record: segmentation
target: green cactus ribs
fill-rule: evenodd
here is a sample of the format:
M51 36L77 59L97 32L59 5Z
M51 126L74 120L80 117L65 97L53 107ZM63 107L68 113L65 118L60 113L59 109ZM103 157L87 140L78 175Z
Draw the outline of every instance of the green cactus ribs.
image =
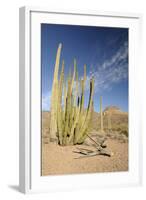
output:
M73 62L74 68L72 73L70 72L66 80L65 79L64 75L65 61L60 62L61 48L62 50L62 44L59 44L56 56L56 59L54 69L54 76L52 85L51 106L50 113L51 111L50 118L51 116L50 123L50 141L57 143L60 145L72 145L79 144L83 143L89 133L88 129L90 122L93 110L94 83L94 77L90 81L90 91L88 103L87 109L85 106L84 103L85 98L84 93L85 93L86 75L86 65L84 65L84 74L82 79L78 77L77 64L76 58ZM62 64L60 75L59 72L59 67L61 62L61 66Z

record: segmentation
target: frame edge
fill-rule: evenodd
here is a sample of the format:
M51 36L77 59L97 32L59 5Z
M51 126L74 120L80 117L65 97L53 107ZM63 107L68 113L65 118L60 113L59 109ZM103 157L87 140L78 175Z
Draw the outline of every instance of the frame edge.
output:
M29 193L30 187L30 145L29 147L30 141L30 135L29 137L30 131L30 122L29 118L30 114L30 103L29 99L30 89L30 84L29 80L30 76L29 69L29 50L30 52L29 45L29 39L30 41L29 34L29 29L30 23L29 25L30 10L26 7L22 7L20 8L19 9L19 191L23 193Z

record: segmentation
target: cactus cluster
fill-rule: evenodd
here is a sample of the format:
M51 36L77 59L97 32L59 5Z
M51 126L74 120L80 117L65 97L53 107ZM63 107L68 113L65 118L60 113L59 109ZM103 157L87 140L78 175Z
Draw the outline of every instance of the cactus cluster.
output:
M90 91L88 105L86 109L84 106L84 95L86 79L86 65L84 65L84 74L83 79L79 80L78 76L76 60L74 58L74 69L72 75L70 72L65 82L64 75L64 68L65 64L63 60L61 64L62 65L61 72L59 78L59 73L60 59L62 44L59 44L56 57L56 61L54 69L54 75L52 87L51 106L50 113L51 111L50 118L51 116L50 123L50 140L57 143L61 145L70 145L79 144L83 143L87 135L91 118L93 110L93 105L94 83L94 77L90 81Z

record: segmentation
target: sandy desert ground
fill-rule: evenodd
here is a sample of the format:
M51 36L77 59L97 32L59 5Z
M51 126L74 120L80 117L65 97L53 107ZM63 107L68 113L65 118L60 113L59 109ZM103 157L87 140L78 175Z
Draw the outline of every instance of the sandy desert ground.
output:
M106 172L127 171L128 169L128 143L121 143L115 140L111 139L109 139L107 143L108 147L115 154L111 157L109 157L100 155L92 157L82 158L77 159L80 155L72 152L77 149L75 148L78 146L68 146L62 147L58 145L49 144L44 144L42 154L42 175L66 174L81 173L85 173ZM85 145L81 145L79 146L86 147Z
M85 148L89 148L86 144L70 146L60 146L49 142L49 113L47 112L43 112L42 117L42 172L42 176L49 175L74 174L83 173L109 172L126 171L128 170L128 138L123 135L119 137L115 136L118 135L116 132L111 135L109 133L107 136L107 147L106 149L112 152L113 156L110 157L101 155L90 157L78 158L82 155L73 152L79 147Z

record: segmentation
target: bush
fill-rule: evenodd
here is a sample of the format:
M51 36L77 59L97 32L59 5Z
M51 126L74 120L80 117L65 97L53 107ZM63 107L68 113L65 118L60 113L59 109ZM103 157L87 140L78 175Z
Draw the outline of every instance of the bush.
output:
M128 137L128 130L123 130L119 133L123 134Z

